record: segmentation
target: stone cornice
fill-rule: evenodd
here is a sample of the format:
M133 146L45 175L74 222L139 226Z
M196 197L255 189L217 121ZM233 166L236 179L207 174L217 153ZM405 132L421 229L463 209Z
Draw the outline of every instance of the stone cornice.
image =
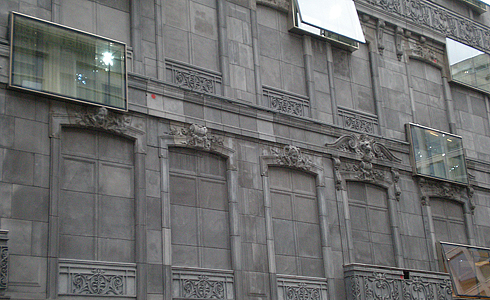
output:
M396 22L406 23L406 27L410 30L413 27L422 27L420 34L425 35L425 28L433 32L471 46L482 51L490 53L490 28L442 7L424 0L355 0L357 8L360 12L370 13L363 9L373 9L377 12L398 19Z

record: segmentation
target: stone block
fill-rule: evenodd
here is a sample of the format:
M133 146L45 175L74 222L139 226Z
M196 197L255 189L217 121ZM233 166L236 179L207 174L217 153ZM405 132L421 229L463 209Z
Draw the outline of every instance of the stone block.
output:
M200 207L205 208L216 210L224 211L228 211L228 191L227 186L225 182L203 179L200 181L199 192L200 190L199 205Z
M98 225L98 236L101 237L134 240L134 200L120 197L100 196L99 198Z
M278 274L291 275L297 275L299 270L297 265L296 258L293 256L289 256L276 254L275 258L276 260L276 264L277 272Z
M170 188L171 202L174 204L192 206L197 206L197 183L195 178L190 178L182 176L174 175L170 175Z
M259 167L258 165L239 161L238 164L239 170L241 170L239 178L239 186L242 187L247 188L258 189L261 184L261 179Z
M198 248L195 246L189 246L172 244L172 265L176 266L199 267L198 258ZM172 238L174 235L172 232Z
M149 263L155 263L155 264L159 263L161 264L163 259L162 238L162 231L154 230L147 230L147 248L146 246L147 258Z
M96 145L96 135L94 131L92 131L76 128L68 128L63 129L62 133L61 152L68 154L81 156L96 157L97 150Z
M257 21L259 25L268 27L269 28L273 29L278 30L278 14L276 10L272 8L265 6L258 6L257 9Z
M184 30L169 26L164 26L165 45L165 53L168 58L174 59L183 62L189 63L190 56L189 53L189 33ZM179 19L185 19L187 15L175 15ZM177 1L171 1L176 2L188 3L184 1L179 0ZM169 24L170 18L167 21L167 25Z
M82 2L75 0L67 0L62 2L60 14L61 23L64 25L89 32L96 33L96 22L94 22L95 16L96 11L94 7L96 4L93 2ZM91 20L88 23L87 20Z
M134 172L133 168L128 166L105 163L100 163L99 168L99 178L98 193L111 196L117 196L121 197L130 198L134 197L134 188L133 184L134 180ZM148 189L148 184L152 182L151 178L147 178L147 191L153 191L150 189ZM158 189L159 187L159 180L158 182ZM159 195L159 188L158 193Z
M95 229L95 196L94 194L65 191L61 191L59 205L60 229L60 233L67 234L89 236L93 236L96 234Z
M49 191L48 189L22 185L18 185L14 184L12 188L12 217L17 219L47 222L48 220L49 198Z
M48 250L48 223L44 222L32 222L32 255L37 256L47 256Z
M263 273L257 272L246 272L244 278L245 276L245 285L248 289L248 291L247 291L249 295L261 295L265 296L267 294L268 290L269 281L267 280L269 279L267 275Z
M295 220L302 222L312 223L317 224L319 223L318 216L318 203L316 198L309 198L303 197L296 195L293 202L293 208Z
M3 181L12 183L32 185L34 181L34 154L26 152L7 149L3 153L3 164L1 169Z
M129 10L123 11L106 6L102 5L97 5L97 34L131 45L130 26L130 17ZM119 3L120 5L124 5L129 6L126 1L113 1L113 3Z
M95 252L95 248L95 237L70 235L61 234L59 238L59 254L61 258L66 258L88 260L96 260ZM105 257L106 261L108 259Z
M11 148L14 144L15 128L15 121L13 117L8 116L4 115L0 115L0 146L5 147Z
M34 170L34 186L36 186L45 188L49 188L50 162L50 157L45 155L37 154L35 154L34 161L35 161Z
M9 290L12 292L19 292L24 295L29 299L44 298L46 289L47 259L42 257L27 256L19 255L11 255L9 257Z
M171 219L172 237L172 244L187 245L198 246L198 235L197 213L196 208L177 205L171 205L171 213L172 221Z
M47 124L42 123L19 118L15 118L15 130L14 145L15 149L28 152L39 153L49 155L49 143L48 128Z
M160 198L147 197L147 228L153 230L161 230L162 228L162 212L161 205L162 207L162 202Z
M300 256L299 261L301 268L301 274L298 274L298 275L314 277L325 277L324 273L324 266L323 261L320 257L319 259L305 257L301 257Z
M296 234L296 242L298 250L298 255L302 257L318 258L321 259L322 257L320 230L319 226L316 224L312 224L300 222L296 222L295 226Z
M349 108L354 109L354 105L353 100L351 83L347 81L338 78L334 78L335 95L336 95L338 105Z
M11 217L12 197L12 185L13 184L0 182L0 199L2 199L0 202L0 218L9 218Z
M97 238L98 250L98 260L104 261L121 262L135 262L135 243L131 240L113 239Z
M227 19L228 26L227 29L228 39L239 43L244 43L243 32L243 22L237 18L229 17Z
M259 47L260 55L273 59L277 60L281 60L281 52L277 50L281 49L281 44L280 35L278 31L265 26L260 25L258 26L259 30L258 32L259 40ZM262 63L260 67L265 67Z
M195 117L193 118L203 119L204 117L204 113L203 106L201 105L188 102L184 102L183 105L184 110L184 114L189 117Z
M389 266L395 266L395 262L393 248L391 244L383 244L373 243L372 245L374 256L374 263L378 265Z
M195 34L191 34L192 52L192 63L197 66L210 70L215 71L219 71L218 48L218 42L214 39L212 39Z
M11 219L2 218L0 221L3 230L9 230L9 242L8 240L9 252L10 254L27 255L31 255L32 243L32 222L30 221Z
M201 234L200 238L202 242L202 246L207 247L213 247L213 249L221 248L222 249L230 249L230 245L229 222L229 217L227 212L219 211L208 209L201 209L200 212L200 217L201 223L198 225L200 229Z
M206 268L217 269L231 269L231 258L230 251L226 249L206 248L201 248L202 254L202 267Z
M297 254L295 249L296 249L295 245L294 236L294 226L292 221L276 219L273 219L274 242L275 246L275 251L276 255L284 255L293 256Z
M147 288L148 293L153 294L159 294L163 293L163 272L162 265L158 264L148 264ZM155 296L154 300L163 300L163 295L160 295L161 299L157 296Z
M189 31L190 22L189 19L189 1L175 0L170 0L165 2L165 11L164 9L166 25L169 25L173 27L178 28L185 31ZM169 36L164 34L165 37Z

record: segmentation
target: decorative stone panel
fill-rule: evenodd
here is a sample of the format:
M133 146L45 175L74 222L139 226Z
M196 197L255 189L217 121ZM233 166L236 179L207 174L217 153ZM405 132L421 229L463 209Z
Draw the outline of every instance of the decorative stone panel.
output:
M305 117L310 117L310 108L309 99L305 97L284 91L278 90L267 86L263 86L263 105L268 107L275 111L288 114Z
M229 300L234 299L234 278L233 271L223 270L197 269L185 268L173 268L172 291L172 299L220 299Z
M417 299L432 300L448 300L452 299L452 287L449 274L411 270L405 270L367 265L355 264L345 266L344 272L346 289L347 300L354 300L380 299L389 300L413 300Z
M311 278L305 277L293 276L277 275L278 287L278 300L328 300L328 287L326 279L318 278Z
M416 24L430 29L453 39L471 46L487 53L490 48L490 32L489 28L442 7L429 1L419 0L356 0L358 4L366 3L373 6L386 13L389 13L397 17L401 17Z
M4 294L8 287L8 265L9 253L7 244L8 238L8 231L4 230L0 230L0 296L4 295Z
M222 93L222 75L219 73L178 62L173 60L167 59L166 62L166 75L167 80L181 87L189 89L196 92L221 95Z
M136 265L132 264L105 262L91 261L71 260L65 259L59 261L59 272L58 295L83 296L112 297L116 296L121 297L136 297Z
M338 111L339 119L341 120L341 124L343 128L357 131L370 134L378 134L378 118L377 116L352 110L346 108L338 107Z

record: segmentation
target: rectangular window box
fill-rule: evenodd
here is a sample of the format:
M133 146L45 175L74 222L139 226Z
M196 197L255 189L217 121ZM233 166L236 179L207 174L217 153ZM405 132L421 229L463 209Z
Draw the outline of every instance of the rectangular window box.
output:
M10 33L10 60L9 87L70 100L126 111L127 105L126 44L118 42L42 20L13 12L11 16Z

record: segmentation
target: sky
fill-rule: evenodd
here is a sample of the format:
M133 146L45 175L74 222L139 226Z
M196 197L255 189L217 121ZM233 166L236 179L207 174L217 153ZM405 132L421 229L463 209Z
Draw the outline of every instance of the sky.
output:
M490 5L490 0L480 0L480 1L485 3L489 5Z

